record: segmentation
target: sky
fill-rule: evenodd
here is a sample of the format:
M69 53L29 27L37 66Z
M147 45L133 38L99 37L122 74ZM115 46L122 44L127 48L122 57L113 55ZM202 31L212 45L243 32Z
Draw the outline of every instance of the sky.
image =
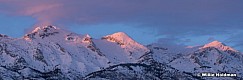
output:
M218 40L238 50L243 51L243 30L243 0L0 0L0 33L13 37L18 38L29 32L34 28L38 26L48 25L52 25L66 29L81 34L89 34L95 38L99 38L103 36L117 32L125 32L135 40L142 44L146 45L152 43L156 43L176 45L195 46L205 44L214 40Z

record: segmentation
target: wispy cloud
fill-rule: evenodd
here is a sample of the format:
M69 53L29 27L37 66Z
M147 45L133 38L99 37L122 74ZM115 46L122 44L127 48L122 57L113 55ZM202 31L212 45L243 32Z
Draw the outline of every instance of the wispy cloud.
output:
M52 24L56 25L79 24L81 25L86 24L99 24L103 23L108 24L117 24L115 23L124 24L133 24L138 25L136 27L146 27L153 28L157 30L158 35L165 35L171 38L178 38L188 36L216 35L221 34L229 34L237 30L243 30L243 21L243 9L242 0L237 0L233 1L227 0L182 0L178 1L168 0L0 0L0 12L10 15L27 16L31 16L37 19L38 21L37 25L41 25Z
M91 24L102 23L110 23L141 24L140 26L146 26L158 28L162 30L161 33L170 34L175 34L180 33L185 31L189 34L195 30L197 32L201 34L208 34L207 30L208 31L217 29L220 27L224 29L232 29L239 28L238 26L243 24L238 22L243 20L243 16L240 16L243 12L241 3L243 2L239 0L235 1L209 0L198 1L192 0L178 1L164 0L128 0L118 0L114 1L106 0L71 0L43 0L39 1L21 0L0 0L1 7L5 7L0 10L11 14L20 15L31 16L39 20L40 23L44 23L46 22L50 24L64 24L73 23L82 24L86 24L93 23ZM218 32L223 32L227 30L218 30ZM175 30L179 28L181 30ZM209 30L207 28L212 28Z

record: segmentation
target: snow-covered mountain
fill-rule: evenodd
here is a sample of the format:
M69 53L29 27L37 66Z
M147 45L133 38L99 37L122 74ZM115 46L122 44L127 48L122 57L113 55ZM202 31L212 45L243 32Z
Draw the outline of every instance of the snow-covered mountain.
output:
M184 56L173 61L169 64L178 69L181 68L180 70L181 70L189 72L224 72L233 73L237 72L242 75L243 67L243 55L239 52L230 47L223 44L223 43L216 41L214 41L210 43L205 45L204 46L199 48L198 50L191 53L187 56ZM179 67L179 65L182 66L188 66L186 67ZM189 66L191 67L188 67Z
M175 47L170 47L153 44L146 46L140 44L123 32L119 32L105 36L100 39L95 39L87 34L85 35L78 34L52 26L36 27L33 31L25 35L21 38L13 38L0 34L0 79L7 80L37 79L52 79L65 80L69 79L73 80L92 79L137 79L146 80L151 79L155 80L164 79L202 79L201 77L196 75L196 73L208 71L213 72L237 72L237 74L242 75L243 63L243 57L241 53L234 49L225 45L222 43L217 41L201 46L190 48L179 49Z
M234 78L240 79L238 78L242 79L243 75L243 54L236 50L228 46L221 42L217 41L213 41L213 42L206 44L202 46L190 47L191 48L186 47L184 48L179 52L170 51L170 50L174 50L174 48L167 48L159 46L155 44L148 45L148 48L152 50L150 57L152 59L155 61L162 63L167 63L165 64L169 65L174 68L184 72L191 73L195 75L197 75L205 72L216 73L236 73L237 75L237 77L207 77L204 79L236 79Z
M118 33L114 33L114 34L103 37L101 38L106 40L108 40L106 41L113 42L119 44L121 48L125 50L125 53L127 53L127 55L131 56L131 60L132 59L138 60L143 54L144 56L144 53L149 52L149 49L148 49L144 46L138 43L132 39L126 34L122 32L116 32Z
M0 35L0 60L1 64L0 69L0 74L1 72L0 78L7 79L30 79L34 78L39 79L56 79L54 78L61 79L66 78L75 79L79 79L91 72L103 69L103 68L122 63L137 63L139 56L144 54L149 50L142 45L134 41L128 36L124 33L119 32L105 37L101 39L94 39L88 35L81 35L74 33L58 28L54 26L45 26L43 27L39 27L35 28L32 32L27 34L22 38L11 38L4 35Z

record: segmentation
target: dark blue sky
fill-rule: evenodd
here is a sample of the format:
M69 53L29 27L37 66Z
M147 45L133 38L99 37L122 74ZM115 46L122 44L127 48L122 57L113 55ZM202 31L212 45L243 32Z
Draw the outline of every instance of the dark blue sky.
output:
M239 50L243 50L243 38L240 36L243 35L243 0L171 0L113 0L115 1L107 0L45 0L38 1L22 0L0 0L0 33L8 35L14 37L21 37L35 26L46 25L54 25L82 34L89 34L94 37L98 38L105 35L120 31L125 32L137 41L143 44L148 44L153 42L160 41L160 43L164 43L178 45L199 45L207 43L214 40L218 40L227 44Z

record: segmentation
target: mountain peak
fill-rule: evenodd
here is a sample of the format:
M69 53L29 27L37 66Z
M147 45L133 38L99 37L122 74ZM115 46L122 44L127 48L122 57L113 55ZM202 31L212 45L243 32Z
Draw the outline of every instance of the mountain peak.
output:
M49 30L55 30L60 29L55 26L49 25L48 26L36 27L32 32L32 33L42 31L47 32Z
M32 32L25 35L24 38L24 39L29 40L38 38L42 38L42 39L52 35L63 33L63 29L62 31L61 29L56 27L57 26L47 25L49 26L44 26L36 27Z
M227 46L221 42L216 40L216 41L211 42L205 45L206 47L210 47L223 46Z
M223 51L228 51L229 50L237 52L239 52L230 47L221 42L216 40L216 41L211 42L207 44L202 47L203 48L213 47Z
M112 42L116 42L121 45L123 45L130 42L136 42L134 40L129 37L126 33L122 32L118 32L116 33L102 37L102 39L105 39Z
M122 32L117 32L113 34L117 34L126 35L126 33Z
M126 33L122 32L117 32L111 35L109 36L117 37L130 38Z
M103 41L104 40L118 44L120 47L121 45L122 50L123 48L127 54L127 55L131 56L130 59L138 59L145 53L149 51L149 49L142 45L138 43L126 34L127 33L122 32L118 32L116 33L102 37Z

